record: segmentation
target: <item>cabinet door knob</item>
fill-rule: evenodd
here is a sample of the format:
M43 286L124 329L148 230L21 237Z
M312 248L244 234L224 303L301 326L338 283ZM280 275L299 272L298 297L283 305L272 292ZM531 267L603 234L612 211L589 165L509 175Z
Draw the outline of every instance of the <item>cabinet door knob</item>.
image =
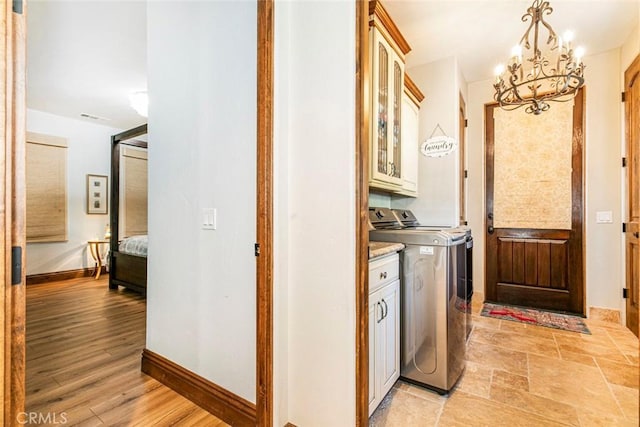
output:
M383 305L384 303L383 316L381 320L387 317L388 313L388 307L386 302L383 298L382 301Z
M640 238L640 232L637 232L637 231L633 233L633 236L636 238Z
M387 277L387 272L381 272L380 275L380 279L386 279Z
M383 320L384 316L384 312L382 306L380 302L375 303L380 307L380 312L381 316L380 317L376 322L376 323L380 323Z

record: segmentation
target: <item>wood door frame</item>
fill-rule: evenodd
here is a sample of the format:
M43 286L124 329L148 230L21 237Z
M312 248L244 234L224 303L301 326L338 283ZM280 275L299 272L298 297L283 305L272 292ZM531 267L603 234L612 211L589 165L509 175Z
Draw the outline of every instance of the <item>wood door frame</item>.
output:
M625 179L627 188L626 195L626 227L624 239L625 273L625 284L628 294L625 304L625 325L637 335L640 328L640 318L636 309L632 311L633 299L638 300L637 289L632 283L634 262L631 258L633 245L638 245L638 225L633 220L633 185L640 185L632 178L639 173L637 169L640 165L634 162L632 156L640 156L638 152L639 146L632 147L634 136L637 144L638 136L632 133L638 131L630 126L632 118L633 99L629 88L635 84L640 84L640 70L640 55L638 55L627 68L624 73L624 93L626 94L624 107L626 159L628 165ZM640 264L640 260L634 261Z
M25 398L25 324L24 261L21 274L22 286L11 286L11 268L10 247L15 244L24 247L24 148L26 126L25 77L26 52L25 47L26 15L12 13L12 2L5 2L5 6L0 12L6 25L1 30L6 42L11 35L10 43L4 43L4 83L2 91L5 105L14 107L5 109L5 116L0 119L0 126L4 127L5 155L5 207L4 224L14 223L13 227L5 227L3 315L4 336L2 393L3 409L0 414L0 425L11 425L7 420L14 420L20 412L24 412ZM256 211L257 241L261 248L260 256L256 257L256 326L256 421L258 426L270 426L273 422L273 187L273 110L274 6L273 0L257 0L257 207ZM12 173L19 177L15 180L11 180ZM10 140L15 144L5 144Z
M258 0L257 21L257 181L256 203L257 223L257 242L259 246L259 254L256 258L256 299L257 303L256 328L256 425L265 427L273 425L273 138L274 24L274 0Z
M584 178L585 114L586 88L582 87L578 92L574 100L572 131L572 210L571 219L572 227L569 251L580 254L581 258L580 266L569 262L569 277L573 277L582 284L577 291L576 299L579 303L570 310L584 316L586 311L585 254L584 236L585 232L584 209L585 180ZM488 227L493 225L493 220L488 219L488 213L494 213L493 174L488 173L488 165L494 163L495 145L489 145L488 141L494 139L494 120L489 120L495 108L499 108L496 102L485 104L485 193L484 232L486 237ZM492 250L497 250L497 248L490 248L491 239L487 237L485 243L485 295L487 301L496 301L496 294L488 286L491 277L497 277L497 266L489 264L487 254ZM535 230L525 237L535 238L540 236ZM570 234L560 230L556 230L558 235ZM579 229L580 233L574 236L572 232Z
M460 155L459 163L460 167L459 176L460 181L459 188L460 193L459 198L459 219L460 225L467 225L468 222L467 217L466 200L467 202L466 191L466 158L465 158L467 149L466 144L466 130L467 126L466 111L466 104L461 91L459 94L459 129L460 133L459 142L459 157Z
M356 77L355 109L356 133L355 138L356 220L356 260L355 295L356 299L355 362L356 427L363 427L368 426L369 363L368 298L369 294L368 283L368 255L369 233L368 223L369 185L369 143L370 103L371 96L369 60L369 10L367 1L355 0L356 12Z
M6 1L0 12L2 43L1 51L3 63L0 73L2 82L2 100L5 106L4 113L0 119L3 136L4 149L0 159L1 167L0 172L3 182L0 192L4 192L2 199L3 214L1 220L4 230L2 255L4 289L2 296L3 307L2 320L4 344L2 360L3 368L1 396L3 405L0 415L0 422L4 425L13 425L19 413L24 411L25 399L25 374L26 370L25 351L25 271L24 267L25 253L25 184L26 92L26 4L14 3ZM12 247L21 247L21 271L12 278ZM20 10L13 10L17 6Z

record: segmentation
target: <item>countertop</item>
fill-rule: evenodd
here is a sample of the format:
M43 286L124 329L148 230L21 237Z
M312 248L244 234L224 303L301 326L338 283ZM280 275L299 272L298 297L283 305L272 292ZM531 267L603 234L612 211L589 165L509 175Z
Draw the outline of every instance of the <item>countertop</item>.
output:
M381 242L369 241L369 258L370 260L375 258L395 252L400 251L404 249L405 245L401 243Z

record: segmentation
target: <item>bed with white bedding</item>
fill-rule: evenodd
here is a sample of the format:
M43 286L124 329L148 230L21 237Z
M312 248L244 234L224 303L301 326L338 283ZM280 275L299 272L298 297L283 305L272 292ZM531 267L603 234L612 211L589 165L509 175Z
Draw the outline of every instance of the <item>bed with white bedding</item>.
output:
M141 235L137 236L133 236L126 238L120 242L119 247L119 252L124 253L131 255L143 257L147 256L148 239L148 235Z

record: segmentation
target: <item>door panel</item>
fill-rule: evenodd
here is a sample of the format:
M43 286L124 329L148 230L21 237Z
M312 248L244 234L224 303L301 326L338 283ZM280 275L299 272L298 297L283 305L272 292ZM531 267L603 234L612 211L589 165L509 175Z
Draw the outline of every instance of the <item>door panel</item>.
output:
M567 279L568 273L567 268L568 240L556 240L524 239L504 237L498 237L498 255L499 263L498 278L499 282L547 288L562 289L567 289Z
M376 382L375 372L377 368L376 363L376 354L378 350L378 344L376 340L376 326L380 317L379 314L378 301L379 295L377 291L369 297L368 311L369 347L369 357L368 394L369 414L370 416L377 405L377 401L379 390L379 386Z
M499 108L494 104L485 106L486 132L486 204L487 208L486 233L486 297L488 301L584 314L583 251L582 247L583 205L582 163L584 96L581 90L574 100L573 108L556 109L562 121L568 121L555 130L557 118L549 114L541 116L545 122L535 122L526 116L519 125L517 116L505 116L514 112L500 111L501 122L495 123L494 112ZM531 133L536 137L519 139L525 133ZM555 139L553 146L547 142Z
M382 301L385 311L385 317L382 326L385 331L381 334L384 338L384 346L383 350L384 358L382 364L383 373L382 384L382 394L391 387L399 376L399 338L398 334L399 330L399 279L391 284L384 288L382 295Z
M639 183L640 177L640 86L640 57L639 55L625 72L625 119L627 154L627 161L628 165L627 178L628 198L627 227L625 239L626 247L626 286L628 290L628 297L626 303L626 326L633 331L637 337L639 333L640 265L640 187Z

